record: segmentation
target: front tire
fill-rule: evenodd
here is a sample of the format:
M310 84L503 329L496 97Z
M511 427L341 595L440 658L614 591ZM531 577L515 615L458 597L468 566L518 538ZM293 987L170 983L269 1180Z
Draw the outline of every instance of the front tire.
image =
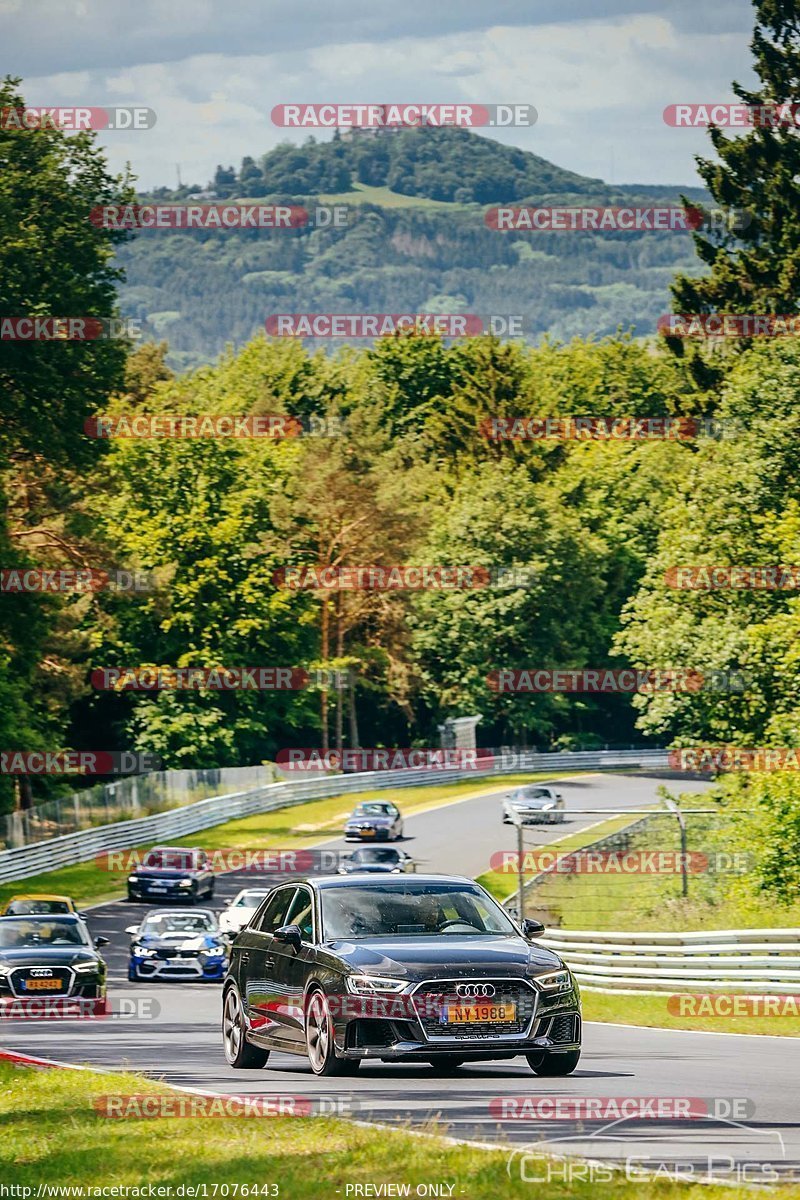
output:
M244 1017L241 1002L235 988L231 987L225 995L223 1003L223 1014L222 1027L224 1051L229 1065L235 1069L258 1069L264 1067L269 1057L269 1051L253 1046L247 1042L245 1036Z
M556 1054L544 1052L526 1054L526 1058L531 1069L538 1077L550 1077L565 1076L570 1074L577 1068L581 1052L577 1051Z
M350 1061L337 1058L335 1051L333 1022L327 1000L323 992L317 989L311 993L307 1003L305 1024L306 1028L306 1048L312 1071L318 1076L338 1076L350 1073Z

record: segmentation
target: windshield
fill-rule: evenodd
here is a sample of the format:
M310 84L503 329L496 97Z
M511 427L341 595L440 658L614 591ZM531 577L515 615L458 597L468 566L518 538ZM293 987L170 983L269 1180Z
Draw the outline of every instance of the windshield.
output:
M363 816L368 815L387 816L392 814L392 810L387 804L373 803L367 803L356 806L353 816Z
M9 904L6 915L21 916L40 914L65 914L71 911L69 902L65 900L32 899L14 901Z
M172 933L196 934L215 931L217 927L215 918L209 913L179 913L171 913L153 914L145 919L141 928L142 934L159 936Z
M143 867L152 869L192 870L195 866L194 855L188 850L164 848L149 851L144 860Z
M17 919L10 920L4 919L0 924L0 949L8 949L38 946L87 946L92 944L83 928L77 921L62 921L57 919L36 921Z
M250 891L241 893L234 902L234 906L239 907L246 907L254 909L258 908L261 902L268 893L265 889L262 891Z
M529 788L524 789L517 793L516 798L525 800L544 799L552 799L551 793L548 789L540 788Z
M394 863L398 862L400 857L397 850L389 848L370 847L354 851L351 857L351 861L358 863Z
M324 940L390 936L394 937L515 934L515 929L500 907L480 890L468 884L414 881L404 878L388 886L371 886L367 883L354 886L325 888L321 893Z

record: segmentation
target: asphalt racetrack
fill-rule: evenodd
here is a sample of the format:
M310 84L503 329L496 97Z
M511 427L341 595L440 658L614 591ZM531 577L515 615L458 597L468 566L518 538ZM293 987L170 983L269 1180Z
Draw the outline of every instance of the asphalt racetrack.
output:
M126 1001L132 1014L92 1021L2 1021L0 1037L5 1049L59 1061L143 1072L177 1086L216 1093L342 1098L341 1107L360 1120L421 1126L438 1117L449 1136L509 1146L509 1170L521 1179L533 1178L525 1147L599 1160L633 1158L633 1170L670 1162L688 1178L703 1177L710 1157L712 1177L733 1182L770 1182L762 1163L773 1163L775 1172L800 1179L800 1053L798 1043L784 1038L687 1032L585 1023L583 1053L577 1072L565 1078L536 1078L523 1058L462 1067L450 1076L437 1075L431 1067L364 1063L356 1076L322 1081L314 1077L305 1059L273 1052L264 1071L231 1071L224 1058L220 1033L220 985L171 982L136 984L127 982L127 926L137 923L150 906L117 902L90 911L91 930L112 940L103 952L110 967L109 996L115 1009ZM492 852L515 848L515 830L501 823L499 795L451 803L407 819L404 848L420 861L420 870L475 875L487 870ZM691 1120L519 1119L516 1098L634 1097L717 1098L710 1117ZM654 802L659 779L642 776L586 775L557 781L568 805L568 823L537 828L540 841L553 840L601 820L600 815L569 816L569 808L639 808ZM219 876L213 908L218 909L242 887L271 881L249 872ZM702 790L704 784L681 782L681 791ZM339 838L325 846L344 847ZM403 791L395 797L403 808Z

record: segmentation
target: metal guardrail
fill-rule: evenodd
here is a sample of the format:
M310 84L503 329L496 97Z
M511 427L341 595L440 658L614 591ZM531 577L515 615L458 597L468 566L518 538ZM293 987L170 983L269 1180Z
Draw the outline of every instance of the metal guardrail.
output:
M516 752L506 756L494 755L489 765L467 770L429 769L392 770L336 775L278 783L208 799L147 817L104 825L30 845L0 851L0 883L26 878L63 866L85 862L104 852L179 838L228 821L299 804L310 800L363 791L401 788L485 778L519 772L546 772L629 769L639 767L663 768L667 765L667 752L662 750L626 751L591 751L545 754Z
M634 933L560 929L541 939L542 944L560 954L571 968L581 984L595 990L641 991L655 993L679 990L722 991L736 990L754 993L800 994L800 929L763 929L704 931L681 933Z

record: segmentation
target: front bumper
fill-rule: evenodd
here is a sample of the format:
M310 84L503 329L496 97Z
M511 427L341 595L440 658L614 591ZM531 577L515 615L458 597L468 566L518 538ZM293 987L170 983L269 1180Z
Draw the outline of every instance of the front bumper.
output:
M561 1015L571 1018L570 1032L562 1039L559 1035L566 1030L561 1028L554 1030L555 1036L550 1036L549 1021L535 1022L530 1034L525 1037L506 1041L485 1039L476 1042L465 1039L438 1040L434 1042L390 1036L380 1041L378 1031L374 1031L377 1037L370 1039L368 1032L362 1041L357 1030L355 1037L350 1033L350 1041L337 1042L337 1049L345 1059L378 1059L383 1061L428 1060L433 1056L448 1055L468 1061L509 1058L537 1051L560 1053L581 1050L581 1016L577 1008Z
M154 957L144 957L132 956L130 960L129 972L141 979L178 979L188 981L205 980L222 980L227 972L228 964L227 958L204 961L198 958L179 958L165 959Z
M350 840L354 839L364 841L388 841L391 836L391 829L388 827L362 826L346 827L344 835L346 840Z
M182 887L171 884L165 887L154 887L149 882L141 881L134 883L129 881L127 885L128 894L131 899L141 901L152 901L161 903L178 901L184 899L193 900L198 894L198 887L196 882L192 881L192 887Z
M515 997L517 1017L513 1031L501 1023L467 1024L454 1027L442 1026L436 1017L436 1004L422 1004L423 997L443 990L450 992L457 980L433 980L417 984L411 992L387 999L384 1005L361 1011L356 1017L334 1016L334 1038L338 1053L349 1059L429 1059L433 1056L448 1055L466 1060L505 1058L536 1051L568 1052L580 1049L582 1026L580 1003L577 990L552 997L524 978L491 979L497 989Z
M530 824L550 824L559 823L564 820L564 815L563 810L531 810L507 810L506 814L509 820L518 819L523 825Z

